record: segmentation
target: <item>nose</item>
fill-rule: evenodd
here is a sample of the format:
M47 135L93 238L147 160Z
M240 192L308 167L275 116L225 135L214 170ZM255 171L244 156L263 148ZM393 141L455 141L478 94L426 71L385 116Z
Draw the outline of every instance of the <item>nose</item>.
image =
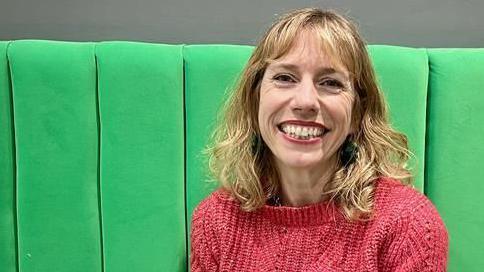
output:
M300 88L296 89L294 94L292 106L292 110L299 115L308 116L314 115L318 113L320 108L318 98L318 92L312 81L307 80L300 83Z

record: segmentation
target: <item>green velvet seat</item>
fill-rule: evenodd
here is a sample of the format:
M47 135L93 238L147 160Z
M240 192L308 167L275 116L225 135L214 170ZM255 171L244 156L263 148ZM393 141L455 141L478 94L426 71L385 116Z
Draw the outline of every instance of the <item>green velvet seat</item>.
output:
M15 150L13 132L13 120L11 100L11 94L9 74L6 52L8 46L8 42L0 42L0 267L4 267L8 272L12 271L16 271L17 246L16 242L17 236L16 209L15 197L16 193L15 184L15 159L14 154Z
M98 146L96 104L96 73L94 51L94 43L74 43L18 41L10 44L7 53L11 76L16 164L16 193L17 239L19 270L24 271L60 271L64 269L74 271L84 266L85 270L96 271L101 265L101 253L98 200L98 155Z
M425 190L427 195L437 207L448 229L450 238L450 248L449 271L482 271L484 266L484 234L482 230L484 225L484 98L484 49L430 49L428 53L430 64L430 74L427 119L426 171Z
M0 271L188 271L190 219L193 209L215 186L209 182L205 158L201 154L211 133L219 111L251 54L253 47L233 45L174 45L127 42L108 42L92 43L22 40L0 43ZM389 104L391 122L398 129L406 133L414 156L410 163L415 175L415 187L429 197L440 212L449 231L450 241L449 271L481 271L484 236L479 230L484 221L484 207L482 178L484 161L482 143L484 139L484 95L480 94L484 84L484 49L420 49L392 46L371 45L369 49L379 83Z
M183 63L182 46L115 42L107 42L96 45L100 125L100 198L102 221L102 239L104 251L104 265L107 271L183 271L186 246L184 183Z

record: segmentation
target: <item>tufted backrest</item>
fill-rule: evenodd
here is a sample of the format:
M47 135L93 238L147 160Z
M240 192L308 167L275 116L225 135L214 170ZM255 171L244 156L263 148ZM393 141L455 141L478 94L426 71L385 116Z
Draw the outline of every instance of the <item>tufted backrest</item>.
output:
M127 42L109 42L91 43L21 40L0 43L0 263L1 271L187 271L190 220L193 209L216 186L208 182L206 160L201 154L213 129L217 114L253 50L251 46L223 45L174 45ZM373 45L369 50L379 81L388 102L393 126L408 134L410 147L415 155L412 163L416 188L427 194L440 212L449 231L450 243L449 271L476 271L483 266L484 236L479 230L484 220L483 149L484 96L481 92L484 85L484 49L423 49Z

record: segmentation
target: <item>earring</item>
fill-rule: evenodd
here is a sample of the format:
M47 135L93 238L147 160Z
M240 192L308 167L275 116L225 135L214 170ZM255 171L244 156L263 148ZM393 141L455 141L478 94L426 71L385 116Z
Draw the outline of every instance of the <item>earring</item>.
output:
M340 150L340 160L342 163L345 168L355 162L358 156L358 145L348 137L347 137Z
M260 135L260 134L255 133L252 138L252 147L251 145L252 151L252 153L255 157L261 151L262 147L262 141Z

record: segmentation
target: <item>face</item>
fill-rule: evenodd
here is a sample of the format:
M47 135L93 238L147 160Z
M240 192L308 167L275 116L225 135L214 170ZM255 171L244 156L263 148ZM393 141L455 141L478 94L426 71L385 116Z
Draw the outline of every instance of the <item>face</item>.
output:
M353 132L351 120L355 94L346 68L336 62L323 51L318 37L309 31L303 31L299 35L290 51L284 56L270 63L266 69L261 83L258 119L262 138L272 152L279 170L283 168L295 168L312 170L323 169L333 164L337 161L338 150L348 135Z

